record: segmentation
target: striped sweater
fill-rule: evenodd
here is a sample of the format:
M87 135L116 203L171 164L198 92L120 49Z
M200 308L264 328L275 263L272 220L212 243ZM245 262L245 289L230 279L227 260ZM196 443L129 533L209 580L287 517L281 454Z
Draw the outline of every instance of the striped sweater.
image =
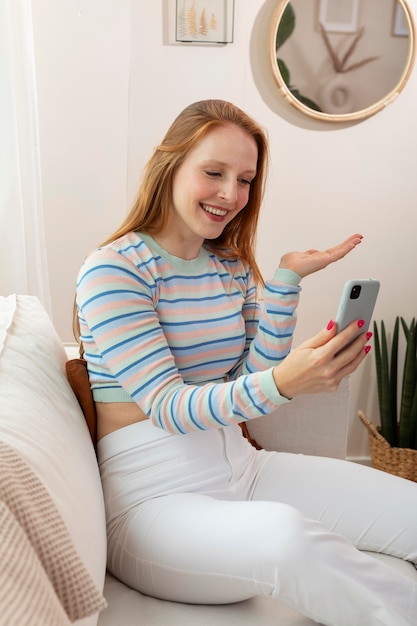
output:
M272 368L286 357L291 347L300 288L298 275L288 270L277 269L273 279L265 285L262 311L258 300L252 272L240 261L224 259L202 246L198 258L188 261L171 255L160 247L149 235L131 232L112 243L92 252L82 265L77 282L77 304L83 344L94 398L99 402L135 401L154 424L174 434L221 427L251 419L270 412L287 400L278 393L272 374Z

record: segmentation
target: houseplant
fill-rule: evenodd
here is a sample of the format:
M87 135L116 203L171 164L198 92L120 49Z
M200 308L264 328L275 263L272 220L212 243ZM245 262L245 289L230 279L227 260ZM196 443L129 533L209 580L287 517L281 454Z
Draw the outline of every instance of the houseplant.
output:
M291 84L291 78L290 71L284 60L278 56L278 51L285 42L292 34L296 25L296 15L291 3L288 3L283 12L277 32L276 41L277 65L282 78L285 84L294 97L298 99L303 104L309 108L317 111L321 111L319 105L311 99L301 93L295 86Z
M358 414L368 431L372 463L375 467L417 482L417 360L416 356L417 344L417 330L415 317L408 326L404 318L396 317L390 344L385 325L381 320L380 327L374 322L375 361L376 367L379 413L380 411L380 427L376 428L360 410ZM405 354L403 366L399 361L400 325L405 342Z

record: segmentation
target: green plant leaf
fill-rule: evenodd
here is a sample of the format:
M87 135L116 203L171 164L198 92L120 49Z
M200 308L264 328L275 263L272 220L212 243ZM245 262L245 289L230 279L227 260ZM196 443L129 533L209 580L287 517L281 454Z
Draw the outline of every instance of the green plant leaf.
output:
M290 88L291 93L302 103L309 108L320 112L323 110L319 107L319 105L309 98L301 94L298 89L292 88Z
M401 323L406 340L407 342L408 340L409 329L407 324L403 317L401 317Z
M284 10L277 30L276 43L277 61L278 69L283 81L293 96L303 104L309 108L321 112L321 109L317 103L300 93L298 89L291 85L290 70L282 58L278 57L278 50L292 34L296 25L296 19L295 12L290 2L288 3Z
M395 320L391 349L391 359L389 369L390 389L391 419L392 423L391 427L394 434L395 432L394 440L396 446L398 431L398 421L397 410L398 402L397 398L398 380L398 356L399 334L399 316L397 316Z
M378 403L379 403L380 415L382 411L382 371L381 350L379 336L379 330L377 324L375 320L373 325L374 333L374 350L376 371L377 381Z
M391 446L395 446L397 437L396 419L392 418L392 399L390 379L387 337L384 321L381 321L381 333L379 334L377 323L374 321L374 335L375 357L379 406L381 427L381 433Z
M406 338L406 350L404 366L400 414L399 435L398 446L404 448L412 448L415 437L415 425L412 419L412 409L416 387L416 377L417 373L416 360L416 323L414 317L408 330L404 330ZM406 325L402 318L403 329Z
M289 2L283 12L279 25L277 33L276 42L276 50L278 50L292 34L294 30L295 26L296 19L294 10L291 4Z
M411 448L417 450L417 385L416 388L414 395L411 412L411 418L412 422L414 425L414 440L412 445Z
M279 71L284 82L287 87L291 86L290 85L290 73L287 66L283 60L279 58L278 57L277 62Z

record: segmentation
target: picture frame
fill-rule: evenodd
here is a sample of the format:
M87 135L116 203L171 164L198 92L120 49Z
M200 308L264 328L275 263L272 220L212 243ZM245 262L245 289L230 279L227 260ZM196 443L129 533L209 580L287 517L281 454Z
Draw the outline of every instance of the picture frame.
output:
M407 20L406 15L400 2L396 1L395 4L394 11L393 28L392 33L394 36L398 36L407 37L409 34L409 28Z
M234 11L234 0L176 0L175 25L175 41L181 43L200 43L225 44L233 42Z
M319 13L319 21L327 32L354 33L358 31L359 0L320 0Z

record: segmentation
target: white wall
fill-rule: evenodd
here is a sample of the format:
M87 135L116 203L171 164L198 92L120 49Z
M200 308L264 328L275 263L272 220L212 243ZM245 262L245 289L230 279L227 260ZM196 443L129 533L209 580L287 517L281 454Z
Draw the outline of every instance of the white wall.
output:
M57 330L65 341L73 340L71 325L73 297L77 272L84 257L93 246L114 230L125 214L127 199L127 175L128 105L131 18L129 0L32 0L39 107L42 179L47 248L54 320Z
M416 70L399 99L375 116L356 125L329 125L302 117L281 100L269 69L267 41L276 0L235 0L234 43L224 47L169 45L168 11L176 1L118 0L33 0L41 124L41 144L47 236L55 324L65 342L72 339L70 322L75 276L85 254L117 226L133 198L144 163L175 115L191 101L211 97L230 99L254 116L268 131L271 144L271 166L268 190L260 224L258 256L264 275L269 276L285 250L329 247L353 232L362 232L365 238L358 251L338 264L304 281L296 343L316 333L335 314L342 285L347 278L375 276L383 283L375 315L390 322L398 313L408 318L417 314L417 293L414 281L417 251L414 239L417 231L415 152L417 84ZM376 397L372 351L353 379L349 455L367 455L367 437L355 414L358 407L376 417ZM417 0L408 0L416 14Z

